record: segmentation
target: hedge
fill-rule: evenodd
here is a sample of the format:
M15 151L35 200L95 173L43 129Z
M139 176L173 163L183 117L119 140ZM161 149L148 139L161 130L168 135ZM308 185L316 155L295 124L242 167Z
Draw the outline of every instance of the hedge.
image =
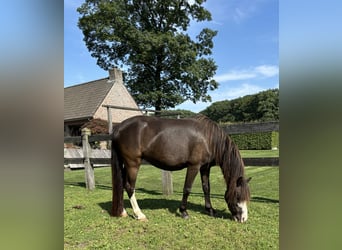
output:
M279 148L279 133L277 132L261 132L259 133L252 133L236 134L230 135L231 139L237 144L239 149L246 150L267 150L275 148Z

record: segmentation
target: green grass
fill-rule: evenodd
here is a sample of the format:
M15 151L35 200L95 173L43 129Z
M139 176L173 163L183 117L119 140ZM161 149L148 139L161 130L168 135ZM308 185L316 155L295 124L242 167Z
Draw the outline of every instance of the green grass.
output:
M244 157L279 157L279 150L240 150L241 156Z
M142 210L148 218L147 222L138 221L132 218L132 211L126 193L125 197L125 206L130 218L114 218L109 216L108 212L111 206L111 179L110 168L100 168L95 170L96 189L92 191L87 191L84 186L84 170L65 172L64 195L64 249L71 249L222 249L278 249L279 241L279 167L246 167L246 175L252 178L250 184L252 199L249 205L249 218L247 222L242 224L229 219L230 213L223 198L225 187L222 175L218 166L211 169L211 194L213 207L217 210L216 218L210 217L204 213L204 200L201 188L199 174L196 178L189 200L188 211L190 218L186 221L179 216L178 208L181 200L185 174L185 170L173 172L174 194L170 196L163 196L161 192L161 173L159 169L144 164L140 170L137 183L137 200Z

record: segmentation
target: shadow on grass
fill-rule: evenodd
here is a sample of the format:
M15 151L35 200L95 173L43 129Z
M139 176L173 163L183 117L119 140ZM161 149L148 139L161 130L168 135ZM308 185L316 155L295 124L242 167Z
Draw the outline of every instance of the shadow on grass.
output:
M86 184L83 182L64 182L65 187L66 185L70 186L85 187L86 187Z
M262 197L254 196L255 197L251 197L251 202L268 203L279 203L279 200ZM162 192L157 191L153 190L148 190L144 188L137 188L136 190L141 193L144 193L152 195L158 195L162 196ZM159 203L161 204L165 203L163 201L175 202L178 205L175 205L173 210L169 208L170 212L175 213L177 210L180 203L180 201L164 199L154 199L152 200L158 201L162 201L162 202ZM83 182L65 182L64 185L76 186L81 187L86 187L86 184ZM96 184L96 188L106 190L111 190L112 188L111 186ZM220 199L224 199L223 195L213 194L210 195L211 198ZM203 197L204 199L204 197L203 193L201 193L191 192L190 196ZM198 205L188 202L188 209L192 210L191 209L191 206L195 206L195 212L196 210L196 206L200 207L202 206ZM174 194L180 196L184 193L178 191L174 191ZM159 209L164 208L169 206L165 204L165 205L166 206L162 205L158 207L154 209ZM139 203L143 204L144 200L143 199L141 203L139 200ZM153 209L153 206L149 207L146 208ZM110 209L108 209L102 208L105 210L110 211ZM125 204L125 206L126 206L131 204ZM197 211L201 211L199 209L199 207Z
M167 208L171 214L173 214L178 217L182 217L179 211L179 207L182 201L178 200L174 200L162 198L146 198L138 200L139 205L142 210L147 209L152 210L163 209ZM204 207L204 205L196 204L189 201L187 209L190 217L192 212L197 212L203 214L205 214L209 216ZM231 214L226 211L228 210L216 210L215 218L231 219ZM107 201L109 202L103 202L97 204L110 215L111 211L111 201ZM130 208L131 205L128 199L124 199L124 204L125 208Z
M279 200L267 198L265 197L252 196L251 199L252 202L269 203L279 203ZM148 190L144 188L137 188L136 190L139 192L154 195L162 195L162 192L160 192L153 190ZM222 194L212 194L211 192L210 197L213 199L219 199L224 200L224 195ZM203 197L204 200L204 194L201 192L197 193L195 192L191 192L189 197L190 200L192 196L199 197ZM175 195L179 195L180 197L184 194L183 193L178 191L174 191L173 194Z
M253 202L269 203L279 203L279 200L272 199L261 197L252 197L251 200Z
M149 190L148 190L144 188L136 188L137 191L143 193L154 195L163 195L161 191ZM203 197L204 200L204 196L203 192L193 192L192 190L189 197L195 196L193 197ZM220 194L215 194L211 193L210 196L211 198L220 199L224 200L224 194L218 195ZM184 194L183 193L182 191L178 191L174 190L173 193L175 195L179 195L180 197Z
M75 186L79 187L83 187L86 188L86 184L83 182L64 182L64 185ZM110 190L113 188L110 186L98 184L95 184L95 188L105 190Z

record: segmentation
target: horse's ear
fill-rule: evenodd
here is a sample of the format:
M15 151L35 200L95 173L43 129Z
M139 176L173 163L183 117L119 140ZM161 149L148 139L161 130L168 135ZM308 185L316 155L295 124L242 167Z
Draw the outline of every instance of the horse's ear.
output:
M241 176L237 179L236 184L237 188L238 187L242 185L243 179L243 177Z
M236 183L237 187L241 186L244 180L244 177L240 176L237 180ZM248 182L249 184L249 181L253 178L251 177L247 178L249 179L245 179L247 184Z

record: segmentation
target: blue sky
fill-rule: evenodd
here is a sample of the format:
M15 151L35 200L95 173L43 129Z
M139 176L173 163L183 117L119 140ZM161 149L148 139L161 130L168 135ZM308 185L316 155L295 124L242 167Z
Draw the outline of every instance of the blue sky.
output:
M212 102L198 102L194 104L190 102L186 102L176 107L177 108L190 110L196 112L203 110L213 102L224 100L228 100L255 93L272 88L279 88L279 66L278 43L278 0L207 0L204 6L211 12L213 18L211 22L191 23L189 30L191 36L196 36L202 28L207 27L219 31L214 40L213 57L218 67L214 77L219 83L218 89L209 92L212 98ZM96 65L96 60L91 57L83 41L83 35L77 26L78 14L76 10L84 1L80 0L64 0L64 87L107 77L108 73Z

